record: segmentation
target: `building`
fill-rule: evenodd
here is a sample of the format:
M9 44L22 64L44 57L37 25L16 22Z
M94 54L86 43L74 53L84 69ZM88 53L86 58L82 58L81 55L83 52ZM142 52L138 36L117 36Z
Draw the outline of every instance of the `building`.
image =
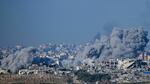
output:
M62 75L67 75L71 74L71 70L63 68L59 68L58 71L59 74Z
M25 75L34 74L38 74L38 70L34 70L22 69L23 70L19 70L18 74L21 75Z
M118 69L122 69L126 70L127 69L132 65L133 65L133 64L135 61L131 59L124 59L122 60L118 60L118 66L117 64Z
M149 67L150 65L150 52L144 52L140 54L138 58L139 59L140 59L147 63Z
M7 71L0 68L0 74L7 74L8 72Z

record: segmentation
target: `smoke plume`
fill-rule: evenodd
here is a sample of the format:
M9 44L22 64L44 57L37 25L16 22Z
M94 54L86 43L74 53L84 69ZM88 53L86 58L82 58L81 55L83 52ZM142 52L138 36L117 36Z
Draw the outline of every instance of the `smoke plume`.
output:
M77 56L75 61L76 63L80 63L81 62L87 58L89 58L97 60L102 60L106 58L126 58L126 57L130 58L137 57L145 48L149 40L148 41L147 35L148 37L148 32L146 31L142 28L131 28L127 29L119 28L114 28L110 36L103 36L99 39L98 39L93 43L86 46L85 47L83 51L79 52Z
M142 52L146 46L149 40L148 41L147 35L148 37L148 32L143 30L143 28L139 28L135 29L136 28L126 29L119 29L115 28L115 30L114 28L110 37L110 43L112 50L112 56L114 56L121 57L119 56L128 57L134 57L138 56L138 54Z
M21 68L26 68L32 63L33 57L32 55L31 57L31 52L33 48L29 47L30 48L25 48L20 51L15 52L17 53L11 54L6 58L3 59L1 63L1 65L2 63L1 68L9 70L13 73L17 73L15 72Z

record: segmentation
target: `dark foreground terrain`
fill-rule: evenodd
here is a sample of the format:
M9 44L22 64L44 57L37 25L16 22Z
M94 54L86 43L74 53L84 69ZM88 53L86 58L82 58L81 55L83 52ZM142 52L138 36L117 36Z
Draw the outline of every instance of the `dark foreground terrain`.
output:
M62 77L51 75L0 75L0 84L65 84L67 80L67 78L66 77Z

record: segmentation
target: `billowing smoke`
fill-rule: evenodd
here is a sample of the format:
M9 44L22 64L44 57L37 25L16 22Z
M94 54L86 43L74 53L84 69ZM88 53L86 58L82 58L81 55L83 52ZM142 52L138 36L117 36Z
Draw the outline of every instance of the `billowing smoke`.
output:
M20 51L15 52L17 53L12 54L11 53L8 57L3 59L1 63L1 65L2 63L1 68L9 70L13 73L17 73L15 72L21 68L26 68L30 65L31 65L33 58L33 56L31 56L31 53L33 49L32 47L28 47L30 48L25 48Z
M75 65L79 65L83 63L87 63L91 65L93 64L93 60L96 63L100 63L98 62L105 59L114 58L132 58L136 57L142 52L143 52L149 40L147 39L148 34L149 33L142 28L128 28L130 29L124 28L114 28L111 34L107 36L103 36L98 34L94 42L90 42L80 46L79 51L77 48L75 58L67 59L69 58L65 57L65 60L60 60L62 61L62 65L67 68L71 67ZM27 68L30 64L31 66L33 59L33 55L37 51L30 47L29 48L25 48L10 55L2 60L1 65L2 63L1 68L9 70L13 73L14 73L20 69L23 68ZM69 49L71 49L70 47Z
M143 28L139 28L135 29L136 28L126 29L120 29L114 28L116 29L113 29L110 39L110 43L112 50L112 56L118 57L122 56L120 57L124 56L122 57L135 57L140 53L143 51L147 44L149 40L148 41L147 35L148 37L148 32L143 30Z
M143 51L147 44L149 40L148 41L147 35L148 37L148 33L146 30L145 32L143 28L132 28L128 29L118 28L114 28L110 36L103 36L99 39L97 39L94 43L87 45L83 51L79 52L76 58L75 57L75 62L76 64L82 62L87 58L90 58L96 60L102 60L108 58L127 58L125 57L131 58L136 57Z

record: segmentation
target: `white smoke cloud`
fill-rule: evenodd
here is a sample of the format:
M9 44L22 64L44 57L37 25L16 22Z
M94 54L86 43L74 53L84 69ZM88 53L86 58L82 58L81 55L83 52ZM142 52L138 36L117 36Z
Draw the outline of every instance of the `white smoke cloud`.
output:
M148 42L148 37L147 39L148 33L148 32L143 30L143 28L138 28L124 29L120 29L117 28L113 29L110 39L111 47L113 51L112 50L112 55L115 56L135 57L142 51L143 51L146 46Z
M122 58L127 57L132 58L138 56L139 53L143 51L147 44L149 40L148 41L147 35L148 37L148 32L143 29L144 28L138 27L140 28L128 28L130 29L126 28L125 29L121 28L114 28L112 31L111 35L109 36L103 36L99 39L101 40L96 40L93 44L87 45L84 49L84 50L78 53L76 58L75 61L76 62L82 62L87 58L99 58L95 60L102 60L106 58L110 59L109 58L109 57L113 58L117 57L116 58L124 57Z
M32 54L30 54L33 48L31 47L27 47L29 48L25 48L20 51L15 52L17 53L11 54L6 58L3 59L1 63L1 65L2 63L1 68L9 70L13 73L14 73L21 68L26 67L28 67L32 62L33 58L34 57L30 55Z

